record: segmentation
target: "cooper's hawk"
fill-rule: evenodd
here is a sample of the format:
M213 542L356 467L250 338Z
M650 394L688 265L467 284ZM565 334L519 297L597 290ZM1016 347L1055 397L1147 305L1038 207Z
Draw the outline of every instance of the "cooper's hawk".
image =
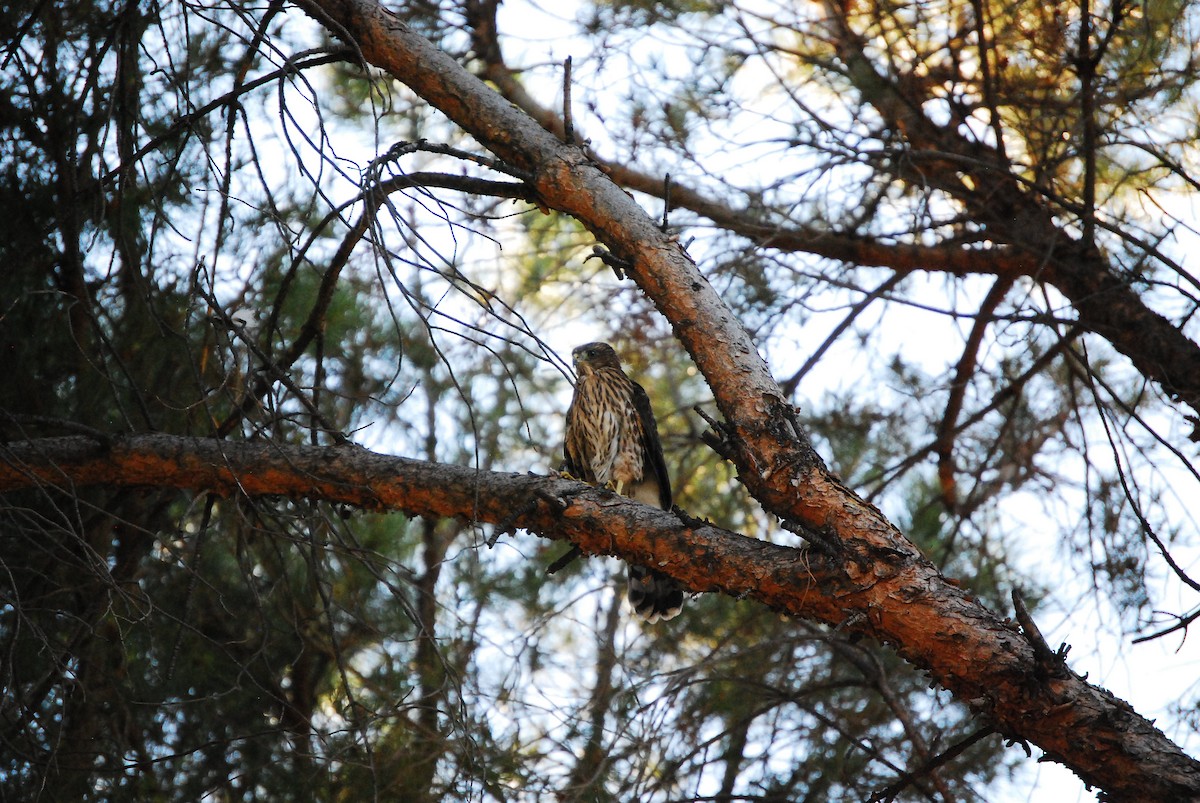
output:
M672 504L672 492L659 438L648 396L642 387L627 377L613 348L606 343L594 342L575 348L572 355L578 376L573 399L567 413L565 448L566 469L574 477L593 484L612 487L615 491L643 503L669 510ZM680 612L683 600L682 590L670 577L648 568L630 564L628 598L635 611L650 622L672 618Z

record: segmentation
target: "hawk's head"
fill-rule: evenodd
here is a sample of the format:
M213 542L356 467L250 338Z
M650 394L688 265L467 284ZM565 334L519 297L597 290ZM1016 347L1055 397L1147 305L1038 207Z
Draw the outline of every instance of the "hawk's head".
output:
M620 369L620 361L615 351L609 344L601 342L592 342L575 348L572 353L573 361L577 371L581 375L585 375L595 370L603 368L613 368Z

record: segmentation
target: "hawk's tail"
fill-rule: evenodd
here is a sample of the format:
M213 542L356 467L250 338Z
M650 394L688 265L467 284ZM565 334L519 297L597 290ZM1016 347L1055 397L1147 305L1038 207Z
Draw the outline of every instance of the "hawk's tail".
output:
M628 599L635 612L641 616L649 623L671 619L680 613L683 603L683 592L673 579L659 572L641 566L629 565Z

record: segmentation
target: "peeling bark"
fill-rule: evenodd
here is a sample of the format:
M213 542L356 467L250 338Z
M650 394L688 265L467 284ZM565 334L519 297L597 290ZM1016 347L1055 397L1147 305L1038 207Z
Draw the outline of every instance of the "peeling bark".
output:
M1093 237L1075 238L1058 221L1058 209L1079 216L1086 227L1095 225L1094 210L1056 197L1048 198L1016 176L1005 151L965 139L952 127L935 125L919 110L932 96L924 82L909 74L902 88L877 73L838 3L827 2L826 30L859 93L906 142L908 160L920 163L920 170L897 177L920 190L934 185L959 200L988 231L994 243L989 249L952 244L897 243L766 217L755 208L737 208L676 182L670 186L671 206L691 211L763 247L812 255L866 267L886 267L903 274L929 270L955 276L990 275L1011 281L1023 277L1051 285L1071 301L1081 324L1130 359L1143 375L1157 382L1168 397L1200 413L1200 347L1167 318L1153 310L1093 244ZM484 75L509 99L550 132L561 138L564 126L559 115L537 103L512 76L496 46L490 20L473 19L476 44L484 59ZM594 157L608 176L622 186L665 201L663 178ZM1200 418L1187 416L1196 427L1191 439L1200 440Z
M1073 675L1065 666L1038 663L1029 640L1005 620L979 605L938 573L935 567L877 511L827 471L744 328L681 248L579 149L562 142L372 0L303 0L302 7L358 49L364 59L398 78L506 162L528 172L528 181L544 205L574 216L629 266L627 272L668 321L706 379L724 419L724 436L743 482L765 510L823 535L841 547L835 559L694 527L665 527L671 515L628 510L629 504L576 495L559 515L547 513L546 530L529 516L518 516L512 524L573 539L587 551L613 554L661 569L694 590L719 590L752 597L788 613L866 632L889 644L1014 739L1033 742L1114 799L1183 799L1200 796L1200 766L1121 700ZM455 511L485 521L483 498ZM1146 374L1160 377L1161 365Z
M861 527L841 557L758 541L681 515L645 506L603 490L555 477L490 472L377 454L353 446L311 447L143 434L101 443L86 437L49 438L0 446L0 492L50 486L68 494L83 486L172 488L200 493L295 496L432 517L448 517L530 530L546 537L570 540L590 554L607 554L660 569L693 591L716 591L757 600L779 611L874 637L891 645L1010 738L1035 744L1114 800L1185 800L1200 796L1200 766L1124 702L1076 675L1061 662L1038 656L1032 641L1015 624L988 611L947 580L868 505L837 484L813 478L824 499L805 493L806 503L847 521L836 528Z
M570 540L589 553L609 554L663 571L694 591L717 591L754 599L782 612L877 638L890 645L1010 738L1032 742L1116 800L1188 800L1200 796L1200 766L1130 707L1038 651L1029 634L984 608L947 580L884 517L827 471L743 327L687 255L580 149L563 143L372 0L302 0L302 8L347 42L362 59L391 73L524 175L539 204L574 216L629 266L628 274L670 323L711 387L722 415L721 434L742 481L767 512L819 534L832 546L828 552L765 543L558 478L496 473L378 455L348 446L321 448L149 435L115 439L61 438L0 444L0 492L37 487L69 494L81 486L173 488L203 493L289 496L528 529L547 537ZM1103 304L1122 288L1084 286L1095 274L1079 276L1081 291ZM1200 369L1176 381L1187 399L1191 381L1200 388ZM1191 363L1162 355L1162 364L1190 370Z

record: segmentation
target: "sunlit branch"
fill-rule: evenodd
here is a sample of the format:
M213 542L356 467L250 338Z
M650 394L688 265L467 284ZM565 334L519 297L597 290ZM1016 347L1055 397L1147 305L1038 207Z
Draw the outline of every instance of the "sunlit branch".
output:
M957 510L958 500L956 489L954 455L954 435L970 381L977 371L978 352L988 327L992 324L995 311L1012 286L1012 280L998 279L992 286L980 307L956 368L945 410L938 428L935 450L938 457L938 477L944 505L952 512Z

